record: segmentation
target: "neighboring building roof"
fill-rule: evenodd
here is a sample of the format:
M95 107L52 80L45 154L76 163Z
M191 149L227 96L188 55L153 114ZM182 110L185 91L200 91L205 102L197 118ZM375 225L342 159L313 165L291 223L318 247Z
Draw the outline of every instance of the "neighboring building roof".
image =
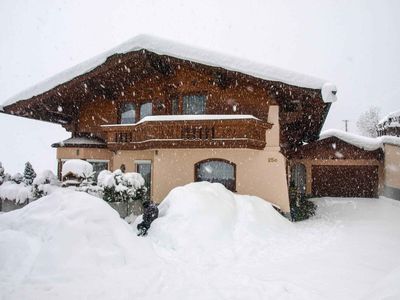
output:
M390 127L400 127L400 110L398 111L392 112L387 115L382 119L379 122L377 126L380 130Z
M91 147L102 148L106 147L106 144L102 139L94 137L71 137L71 138L52 144L52 147L58 148L59 147L76 147L89 148Z
M253 62L240 58L229 56L219 53L189 46L168 40L146 35L140 35L116 47L78 65L62 72L28 89L21 92L4 102L2 106L8 106L20 100L24 100L43 93L78 76L86 73L92 70L106 61L108 57L118 53L126 53L145 49L160 55L165 55L194 62L216 67L220 67L228 70L235 71L266 80L282 82L288 84L305 88L320 89L323 101L328 103L336 101L336 86L322 79L294 72L263 64Z
M400 146L400 138L392 136L384 136L373 138L359 135L343 131L334 129L330 129L325 131L320 134L320 140L322 140L331 137L335 137L357 147L365 150L370 151L376 150L383 147L384 144L391 144Z

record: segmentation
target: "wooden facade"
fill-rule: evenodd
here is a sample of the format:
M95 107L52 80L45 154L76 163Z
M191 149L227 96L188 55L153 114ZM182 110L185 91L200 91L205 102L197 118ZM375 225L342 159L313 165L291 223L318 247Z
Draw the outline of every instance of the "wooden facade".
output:
M329 137L294 149L289 155L290 169L288 173L290 181L304 183L304 192L310 196L319 197L331 196L332 197L377 197L382 189L383 167L383 159L384 157L382 149L368 151L350 144L336 137ZM304 173L300 175L305 177L302 179L297 179L298 174L294 171L299 169L299 165L303 167Z
M302 143L316 141L331 103L324 103L321 97L321 91L293 86L278 82L263 80L249 75L153 53L145 50L110 56L105 63L91 71L30 99L19 101L4 108L6 113L58 123L64 127L74 135L89 134L110 141L110 130L101 125L119 124L120 120L120 108L123 103L134 102L138 109L142 103L152 102L152 115L172 115L172 102L177 100L178 108L177 114L182 114L183 99L184 95L200 94L206 96L206 114L214 114L253 115L266 125L270 105L280 105L281 145L284 151ZM265 141L255 139L257 142L226 143L226 147L246 147L261 148ZM243 127L243 122L238 120L229 125L232 129ZM164 131L160 131L151 138L164 139ZM186 147L189 142L183 141L169 146ZM213 147L219 144L198 143L199 147ZM242 139L243 131L234 129L239 134L233 138ZM121 141L121 147L126 149L126 144ZM140 114L137 110L137 121ZM155 145L147 143L151 148ZM246 135L250 135L250 128ZM256 125L255 130L261 127ZM149 129L153 126L147 125Z

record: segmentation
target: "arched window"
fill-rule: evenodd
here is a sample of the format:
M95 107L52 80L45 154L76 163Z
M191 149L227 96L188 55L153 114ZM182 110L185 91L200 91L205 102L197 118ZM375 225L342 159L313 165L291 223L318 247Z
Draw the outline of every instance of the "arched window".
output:
M217 182L222 184L228 189L232 191L236 191L236 165L233 163L226 160L220 159L207 159L199 162L195 164L195 181L200 181Z
M123 103L121 104L120 113L120 123L123 124L134 124L136 121L136 107L134 103L129 102L127 103Z
M143 119L145 117L150 116L152 115L152 111L153 107L152 102L147 102L142 104L141 103L140 110L140 119Z

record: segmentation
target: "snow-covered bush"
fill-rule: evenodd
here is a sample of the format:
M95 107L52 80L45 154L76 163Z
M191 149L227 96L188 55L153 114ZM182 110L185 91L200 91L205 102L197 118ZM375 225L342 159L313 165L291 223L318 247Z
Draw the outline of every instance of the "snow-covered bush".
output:
M127 202L135 200L144 201L146 197L147 188L144 186L145 182L142 176L138 173L124 173L119 169L115 170L117 171L111 172L105 169L99 173L97 181L99 186L103 189L103 199L108 202Z
M60 183L57 178L52 171L48 170L46 170L42 172L33 180L32 193L34 199L37 199L46 195L49 194L54 186L60 186Z
M87 185L92 184L94 175L93 166L88 162L83 160L77 159L70 159L65 162L62 167L62 176L64 185L70 185L71 182L74 185Z
M304 194L298 191L293 182L291 182L289 189L290 212L292 221L296 221L294 222L305 220L315 215L316 209L316 205L312 202L307 199Z
M19 173L14 174L11 178L12 181L18 184L20 184L24 179L23 175L22 174L18 172Z
M26 162L24 172L24 182L28 185L32 185L33 182L36 176L36 173L33 168L30 162Z
M0 186L0 199L3 200L9 200L14 202L17 204L23 204L29 202L33 199L32 190L31 186L26 186L23 182L17 183L13 181L9 181L7 182L3 182L5 183Z

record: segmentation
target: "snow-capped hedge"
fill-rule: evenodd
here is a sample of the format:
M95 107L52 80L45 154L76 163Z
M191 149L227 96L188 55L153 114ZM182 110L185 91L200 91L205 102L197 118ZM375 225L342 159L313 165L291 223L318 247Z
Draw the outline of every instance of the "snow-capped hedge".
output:
M8 181L3 183L0 187L0 199L5 200L9 200L14 202L18 204L23 204L28 202L33 199L32 187L28 186L23 183L16 183L12 181Z
M112 172L105 170L101 171L98 176L97 180L98 184L103 190L103 199L108 202L128 202L132 200L143 200L146 194L146 187L144 186L145 182L142 176L138 173L133 172L129 173L124 173L119 169L115 170L117 171Z

